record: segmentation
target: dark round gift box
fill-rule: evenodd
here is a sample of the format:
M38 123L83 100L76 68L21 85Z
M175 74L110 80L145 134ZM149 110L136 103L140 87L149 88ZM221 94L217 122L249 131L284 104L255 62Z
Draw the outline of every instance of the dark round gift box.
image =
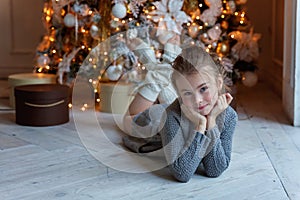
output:
M69 121L69 110L68 106L69 100L70 89L67 85L51 84L36 84L34 85L27 85L19 86L15 87L14 91L15 97L16 121L17 124L29 126L48 126L61 124L65 123Z

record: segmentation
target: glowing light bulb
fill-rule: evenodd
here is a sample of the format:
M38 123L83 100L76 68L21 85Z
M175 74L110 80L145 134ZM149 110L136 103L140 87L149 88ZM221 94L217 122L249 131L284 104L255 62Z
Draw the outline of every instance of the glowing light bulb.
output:
M50 16L46 16L46 20L48 23L51 19L51 17Z

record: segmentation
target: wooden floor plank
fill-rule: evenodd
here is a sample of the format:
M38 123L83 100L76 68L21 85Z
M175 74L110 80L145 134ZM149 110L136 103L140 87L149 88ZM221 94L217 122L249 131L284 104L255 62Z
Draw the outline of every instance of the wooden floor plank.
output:
M0 150L11 148L22 146L30 144L30 143L27 142L23 140L16 138L17 137L7 135L0 132Z
M299 149L300 139L300 131L299 127L293 127L287 123L288 121L280 105L280 99L275 95L271 93L264 94L263 98L260 98L261 101L255 101L262 95L261 91L258 93L251 93L247 96L247 100L242 97L244 104L247 102L247 106L244 106L247 113L252 116L250 120L254 130L256 131L258 138L261 142L280 180L282 185L290 199L300 199L300 172L299 168L300 164L300 153Z
M179 183L174 180L167 169L163 169L153 172L136 174L123 172L109 168L93 157L86 149L75 126L72 115L69 123L51 127L28 127L16 125L14 121L14 111L0 111L0 147L4 148L0 152L0 188L1 200L13 200L17 199L28 200L37 199L50 200L57 199L72 200L99 199L103 200L110 199L126 200L145 199L221 199L248 199L296 200L300 199L298 191L300 187L299 182L300 178L298 167L300 163L299 155L300 139L299 128L291 127L282 112L280 99L263 85L262 87L242 88L237 97L239 119L233 141L232 159L229 168L219 178L210 178L200 175L194 175L188 183ZM122 134L114 122L112 115L96 112L96 116L108 140L120 148ZM97 134L97 128L92 128L88 117L85 122L84 132L92 141L91 149L98 149L102 141L94 141L96 137L91 134ZM111 155L111 159L122 159L121 155ZM108 154L110 150L102 150Z

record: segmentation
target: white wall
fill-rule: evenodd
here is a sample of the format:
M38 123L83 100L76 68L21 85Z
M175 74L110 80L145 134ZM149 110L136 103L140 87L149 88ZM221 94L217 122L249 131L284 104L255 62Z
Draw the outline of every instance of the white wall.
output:
M294 112L295 113L293 123L296 126L300 126L300 57L299 59L300 51L300 9L300 1L298 0L297 3L297 9L296 14L297 12L296 21L296 40L295 55L299 55L297 56L295 56L295 72L294 77L295 81L294 82L295 88L294 93L295 95Z
M1 43L0 52L0 78L6 78L10 74L24 72L32 72L33 67L35 52L36 47L40 40L43 34L44 30L41 19L42 14L43 2L42 0L0 0L0 25L1 29L0 34L0 45Z
M284 59L283 84L283 106L287 114L290 119L292 124L296 126L300 126L300 104L299 106L300 98L300 82L299 78L300 72L300 60L299 56L300 50L300 15L297 11L300 11L300 4L297 5L297 0L293 0L289 1L285 1L285 28L284 26L285 32Z

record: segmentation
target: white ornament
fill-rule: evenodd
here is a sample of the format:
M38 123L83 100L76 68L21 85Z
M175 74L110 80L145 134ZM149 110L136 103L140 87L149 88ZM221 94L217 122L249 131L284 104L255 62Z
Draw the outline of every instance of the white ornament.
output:
M199 30L199 26L196 24L192 24L188 29L188 34L193 38L195 38L198 34Z
M120 18L121 19L125 17L127 13L127 10L124 4L120 3L118 3L114 5L112 9L112 13L114 17L115 16L116 18Z
M68 13L64 18L64 22L65 26L69 27L70 28L75 26L75 22L76 20L74 15L70 13Z
M99 28L94 24L93 24L90 29L90 33L91 37L95 39L99 39Z
M255 72L247 71L242 75L242 81L243 85L248 86L246 87L251 87L255 85L256 85L257 81L258 81L258 77L256 73Z
M109 66L106 72L107 73L107 77L112 81L117 81L121 76L123 72L123 68L122 65L118 64L119 65L113 65Z
M40 55L37 59L37 63L38 67L43 67L47 66L50 62L50 59L47 54L43 55Z

